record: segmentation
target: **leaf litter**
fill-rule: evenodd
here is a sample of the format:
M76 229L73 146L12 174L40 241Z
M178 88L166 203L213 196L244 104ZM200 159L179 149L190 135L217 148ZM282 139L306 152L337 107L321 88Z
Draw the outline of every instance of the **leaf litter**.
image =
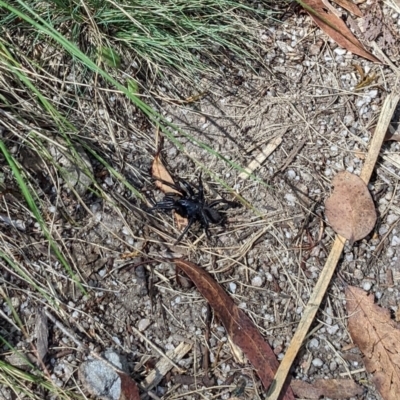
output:
M219 284L212 278L210 274L193 263L185 260L175 259L174 261L177 267L183 271L194 283L199 291L208 302L221 322L224 326L232 342L241 349L255 369L262 382L266 391L271 384L279 364L273 351L270 346L266 343L262 336L249 317L235 304L231 298ZM284 395L281 399L285 400L294 399L292 391L288 386L283 391Z
M151 167L151 173L155 181L155 186L159 189L164 193L174 193L179 194L179 192L173 188L162 182L167 182L172 184L176 184L162 161L161 156L162 140L160 146L153 160ZM174 219L178 230L181 231L186 227L188 223L188 219L181 216L173 210Z
M312 384L299 380L294 380L291 382L291 386L296 396L301 398L312 399L318 399L322 397L326 397L334 399L343 399L363 394L364 390L363 388L351 379L317 379Z
M364 356L363 360L367 371L373 375L372 380L380 393L384 400L397 400L400 392L400 331L398 325L391 319L389 310L374 304L374 294L368 295L364 290L349 285L346 289L346 304L348 316L348 328L353 341L359 348Z
M353 53L365 58L373 62L380 63L381 61L371 53L365 49L361 42L356 38L341 18L338 18L337 11L329 2L321 0L300 0L299 3L303 6L313 19L316 24L329 36L342 47ZM354 9L352 11L358 15L361 13Z
M346 171L341 171L335 176L332 182L334 189L331 196L325 201L325 212L328 220L334 231L347 239L352 243L361 239L368 235L375 225L377 216L374 204L371 196L366 185L361 178Z

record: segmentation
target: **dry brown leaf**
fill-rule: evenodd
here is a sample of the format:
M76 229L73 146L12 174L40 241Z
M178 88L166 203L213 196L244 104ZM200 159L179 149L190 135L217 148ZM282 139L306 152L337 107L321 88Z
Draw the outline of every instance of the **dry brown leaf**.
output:
M296 396L300 398L313 399L318 399L322 397L326 397L334 399L344 399L364 394L364 389L351 379L318 379L311 384L300 380L293 380L291 383L291 387Z
M349 240L350 242L354 242L363 238L372 230L376 222L376 211L373 201L366 185L361 178L346 171L341 171L335 176L332 183L334 187L332 194L325 202L325 212L328 220L335 232Z
M155 179L155 183L156 187L160 189L164 193L180 193L174 189L162 182L163 181L173 184L175 184L171 176L161 160L160 149L155 156L151 168L151 174ZM174 216L177 228L180 230L184 229L187 226L188 222L187 218L185 218L174 212Z
M121 392L119 400L140 400L139 390L136 383L125 373L121 372L117 372L121 380Z
M155 181L155 186L159 189L164 193L179 193L178 191L161 182L164 181L173 184L175 184L171 176L164 165L161 159L160 150L155 156L151 168L151 173Z
M177 259L173 261L194 283L200 292L208 302L224 326L233 343L240 347L248 359L255 369L262 382L265 389L267 390L272 382L274 375L279 365L275 355L270 347L265 341L249 317L235 304L231 298L217 282L203 269L188 261ZM287 384L283 391L284 395L281 400L294 399L292 391Z
M395 322L391 320L389 310L380 307L374 304L374 294L368 295L362 289L350 286L346 287L346 302L347 312L349 316L348 321L348 328L352 338L355 343L364 355L364 363L367 371L373 375L373 381L377 389L385 400L398 400L400 391L400 332Z
M347 10L355 15L359 17L362 17L363 15L361 11L355 3L351 0L333 0L334 2L343 8Z
M352 33L343 20L336 15L337 10L327 2L320 0L297 0L306 10L314 20L315 23L329 36L342 47L358 55L374 62L380 63L381 61L371 53L364 49L363 45L361 43Z

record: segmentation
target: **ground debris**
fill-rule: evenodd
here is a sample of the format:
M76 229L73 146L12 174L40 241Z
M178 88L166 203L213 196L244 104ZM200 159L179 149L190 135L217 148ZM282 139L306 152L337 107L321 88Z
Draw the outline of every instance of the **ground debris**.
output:
M374 304L374 294L369 295L360 288L350 286L346 289L347 311L349 316L348 321L348 327L352 338L355 343L360 349L364 355L363 361L368 372L374 375L372 380L380 393L385 400L393 400L397 399L400 392L400 331L397 323L391 320L389 310L385 309Z

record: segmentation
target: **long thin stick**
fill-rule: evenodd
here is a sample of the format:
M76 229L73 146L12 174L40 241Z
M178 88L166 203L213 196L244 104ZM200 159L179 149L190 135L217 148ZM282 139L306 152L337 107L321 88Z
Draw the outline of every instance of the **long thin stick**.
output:
M268 394L268 400L278 400L281 391L294 361L320 306L322 300L325 294L343 250L346 239L336 234L335 241L309 301L288 349L278 369ZM368 184L380 152L381 147L391 119L397 105L400 99L400 94L396 93L392 93L385 100L379 119L377 127L371 141L371 144L362 170L360 176L366 184Z

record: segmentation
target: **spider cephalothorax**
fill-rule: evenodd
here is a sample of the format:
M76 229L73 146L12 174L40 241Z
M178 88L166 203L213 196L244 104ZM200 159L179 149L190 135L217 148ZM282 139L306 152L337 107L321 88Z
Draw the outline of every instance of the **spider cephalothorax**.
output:
M223 199L219 199L207 202L204 195L204 190L200 173L199 178L198 186L192 185L186 181L181 179L178 180L179 184L173 184L159 179L159 181L175 190L175 192L167 193L162 201L156 203L149 211L156 210L171 211L173 210L181 216L188 219L188 224L182 232L175 243L176 245L182 239L194 222L199 222L203 228L206 234L208 239L212 239L208 228L210 224L214 224L223 225L226 219L225 212L228 208L235 208L240 206L240 203ZM223 208L215 208L220 205L223 205Z

